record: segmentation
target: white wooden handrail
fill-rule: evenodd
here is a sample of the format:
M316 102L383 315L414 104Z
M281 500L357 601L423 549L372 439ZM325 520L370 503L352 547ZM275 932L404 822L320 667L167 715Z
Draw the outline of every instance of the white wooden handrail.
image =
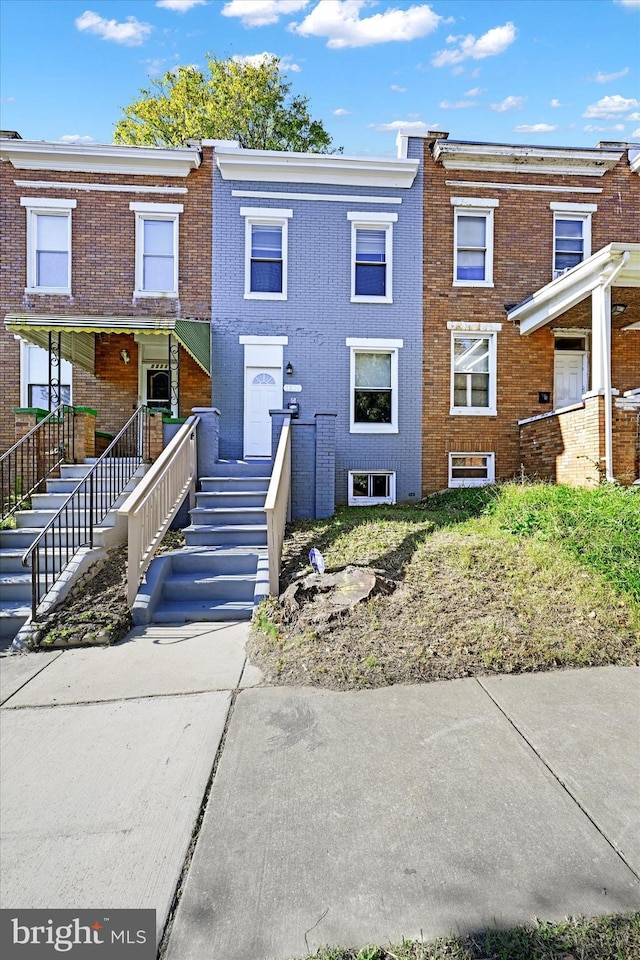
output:
M128 517L127 603L132 607L142 576L148 567L163 537L188 493L194 496L197 468L196 428L201 418L192 415L179 430L132 493L118 510L118 514Z
M269 593L278 596L282 549L284 539L286 522L290 517L291 448L290 417L286 417L281 431L272 474L265 502L265 510L267 521L267 533L269 576Z

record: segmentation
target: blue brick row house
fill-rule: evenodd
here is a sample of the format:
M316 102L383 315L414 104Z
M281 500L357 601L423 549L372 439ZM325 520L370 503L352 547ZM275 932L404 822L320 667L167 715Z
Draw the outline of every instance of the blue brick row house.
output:
M293 517L327 515L333 511L333 489L322 491L323 477L314 475L318 442L335 455L335 499L355 505L421 499L422 366L422 139L399 137L397 158L376 159L244 150L231 143L216 142L213 178L212 403L220 412L219 457L229 459L270 457L272 452L272 410L293 409Z

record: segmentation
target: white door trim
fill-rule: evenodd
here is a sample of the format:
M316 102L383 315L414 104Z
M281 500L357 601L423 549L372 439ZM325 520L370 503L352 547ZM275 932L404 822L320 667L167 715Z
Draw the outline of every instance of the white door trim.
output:
M261 411L263 433L256 442L256 429L255 422L250 426L250 418L252 410L251 402L252 398L249 386L249 371L252 378L262 372L273 377L275 384L272 393L275 402L269 404L270 410L283 406L283 348L288 342L288 337L279 337L241 336L239 341L244 347L243 382L243 457L271 457L271 419L266 411Z

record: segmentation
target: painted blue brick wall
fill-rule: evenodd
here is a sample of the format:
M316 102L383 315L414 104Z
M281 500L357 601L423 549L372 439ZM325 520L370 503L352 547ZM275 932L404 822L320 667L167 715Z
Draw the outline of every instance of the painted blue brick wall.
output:
M290 362L294 369L293 382L303 387L298 395L302 420L309 421L319 412L337 413L335 428L336 497L339 503L347 501L347 474L350 469L363 470L376 468L397 470L397 500L419 499L421 487L422 359L422 166L411 189L293 183L262 183L224 180L214 168L213 286L212 295L212 405L220 410L220 457L242 457L244 348L239 342L240 335L288 336L288 345L284 347L284 365ZM399 352L398 434L349 434L350 354L345 338L403 338L404 346ZM284 301L244 300L245 221L239 210L244 206L294 210L288 225L288 299ZM346 212L390 212L399 215L393 226L393 304L351 304L351 225ZM385 196L401 198L401 204L388 204L254 197L233 197L232 191L304 193L349 196ZM408 156L421 158L423 140L410 138Z

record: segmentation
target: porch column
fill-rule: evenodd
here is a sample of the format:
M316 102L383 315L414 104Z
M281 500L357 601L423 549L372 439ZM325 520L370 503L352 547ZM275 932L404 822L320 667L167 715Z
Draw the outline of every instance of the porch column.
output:
M592 291L592 354L593 358L592 379L592 391L604 394L605 448L605 474L607 481L614 482L613 466L612 411L611 346L611 288L607 278Z

